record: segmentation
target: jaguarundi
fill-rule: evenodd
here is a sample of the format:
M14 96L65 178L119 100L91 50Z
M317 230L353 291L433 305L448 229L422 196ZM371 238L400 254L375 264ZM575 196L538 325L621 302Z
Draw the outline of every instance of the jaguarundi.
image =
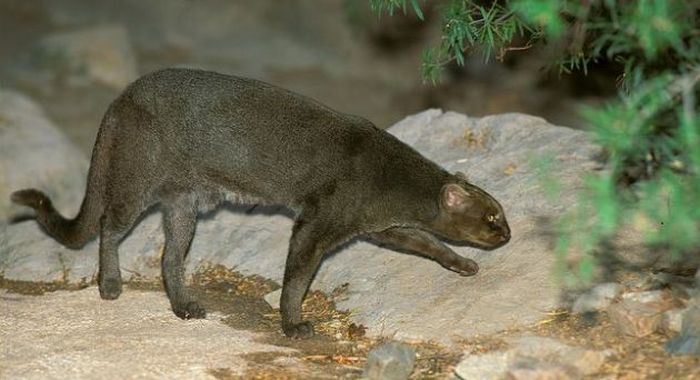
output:
M224 201L252 204L285 205L296 214L286 262L281 299L282 329L287 336L301 338L313 336L313 325L301 319L301 303L325 253L345 242L359 236L431 258L448 269L465 276L475 275L479 266L472 260L459 256L439 240L465 241L486 249L498 247L510 240L510 230L500 203L483 190L469 183L463 173L451 174L393 136L364 119L332 110L316 101L257 80L192 69L165 69L140 77L112 102L103 118L93 150L86 193L79 212L73 220L61 216L44 193L31 188L12 193L12 201L36 209L36 219L44 231L66 247L77 249L100 233L98 288L102 299L117 299L123 289L117 248L142 213L158 204L163 212L165 246L162 262L162 278L174 313L181 318L205 318L205 311L184 286L184 261L194 234L198 212L212 209Z

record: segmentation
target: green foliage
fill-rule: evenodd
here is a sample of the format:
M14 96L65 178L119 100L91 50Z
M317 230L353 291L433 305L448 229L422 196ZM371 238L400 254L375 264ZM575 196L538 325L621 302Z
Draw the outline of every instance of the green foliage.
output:
M404 14L407 12L407 0L370 0L370 5L372 10L377 13L380 14L384 12L388 13L389 15L393 15L396 11L400 9ZM419 4L418 0L410 0L410 4L417 17L422 20L424 20L424 15Z
M604 0L504 0L500 1L444 0L440 7L442 34L440 42L423 53L422 75L426 81L437 82L444 66L452 61L463 66L467 54L479 52L488 60L493 57L502 60L505 55L539 46L550 53L552 68L561 72L579 71L585 74L592 63L604 61L619 67L619 98L602 107L582 108L582 114L589 123L593 138L607 152L607 169L601 173L588 176L577 206L561 220L556 254L563 260L573 251L584 252L576 272L578 280L590 281L597 265L596 254L607 247L621 227L630 227L643 232L647 242L678 258L685 254L698 254L700 244L700 119L696 116L698 84L700 80L700 1L650 0L626 1ZM408 0L370 0L377 13L407 10ZM554 194L559 187L546 179L544 187ZM412 0L409 5L423 18L418 0ZM546 169L553 162L545 160L536 166Z

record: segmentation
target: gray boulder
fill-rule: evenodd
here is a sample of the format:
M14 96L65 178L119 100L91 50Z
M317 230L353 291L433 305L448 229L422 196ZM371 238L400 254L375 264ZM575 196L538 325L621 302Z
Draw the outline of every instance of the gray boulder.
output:
M353 322L365 325L370 336L391 335L395 338L431 339L448 343L457 338L494 332L511 326L532 323L543 317L543 311L558 306L559 288L551 281L554 258L550 221L574 202L574 191L581 186L580 175L598 166L592 158L599 152L584 132L554 126L539 118L518 114L510 114L478 118L432 109L407 118L392 127L388 131L451 171L464 171L473 183L483 187L502 202L511 226L513 238L506 246L489 252L467 247L454 247L457 252L478 262L482 270L475 276L466 278L444 269L434 262L420 257L402 254L360 241L354 242L326 258L311 287L328 292L348 282L348 298L338 302L339 308L352 310ZM284 210L272 208L250 210L236 206L206 216L200 221L188 260L188 274L207 264L222 264L246 274L256 274L281 282L292 220ZM71 251L42 236L33 221L7 226L0 241L0 271L7 278L30 280L49 278L61 279L59 273L70 281L80 281L95 274L98 247L94 242L79 251ZM126 278L134 274L150 277L158 276L163 238L160 225L160 216L157 212L146 217L121 246L121 264ZM550 173L562 182L564 197L556 202L547 197L530 161L544 154L554 160ZM41 267L29 264L35 259L41 261ZM47 255L52 257L53 267L47 263Z

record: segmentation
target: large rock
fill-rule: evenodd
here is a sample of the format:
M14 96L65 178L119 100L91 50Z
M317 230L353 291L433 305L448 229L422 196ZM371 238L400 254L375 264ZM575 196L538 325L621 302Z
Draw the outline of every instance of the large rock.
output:
M559 291L551 277L554 258L550 221L574 202L574 190L581 186L580 176L597 165L592 158L598 151L583 132L554 126L539 118L518 114L499 115L477 119L438 110L429 110L405 119L388 130L449 170L466 172L473 183L483 187L502 202L511 226L513 238L505 247L489 252L467 247L454 247L457 252L478 262L482 270L475 277L462 277L425 258L402 254L363 242L355 242L326 258L311 287L328 291L349 282L348 298L337 303L340 308L352 310L354 322L366 325L369 335L392 335L396 338L432 339L447 342L457 338L489 333L512 326L536 322L544 316L543 312L558 305ZM206 216L200 223L188 259L188 274L205 264L219 263L247 274L257 274L281 282L292 222L290 216L279 209L257 209L252 212L241 207L232 207ZM78 281L94 275L97 258L97 245L93 243L79 251L70 252L43 236L32 221L8 226L0 245L0 270L6 277L27 280L50 277ZM158 276L163 239L158 212L146 217L121 246L121 265L127 278L135 273L145 276ZM554 160L550 174L562 182L565 196L558 203L548 199L529 161L545 154ZM36 258L44 261L51 255L58 266L33 267L31 273L17 270L18 266L30 269L29 263Z
M0 225L8 222L9 220L31 215L27 208L16 206L9 201L11 192L22 188L33 187L45 190L52 198L57 209L71 216L76 212L84 193L88 160L45 116L41 108L29 98L17 92L6 90L0 90Z

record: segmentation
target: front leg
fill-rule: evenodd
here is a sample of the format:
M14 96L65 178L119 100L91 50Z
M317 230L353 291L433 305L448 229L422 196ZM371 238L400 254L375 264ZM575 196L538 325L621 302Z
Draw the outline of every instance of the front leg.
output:
M314 335L313 325L307 321L303 321L301 315L302 303L312 280L320 264L324 254L342 242L342 230L331 227L329 223L322 223L317 220L311 221L300 218L295 224L290 242L288 257L286 261L280 305L283 332L288 336L294 338L308 338Z
M420 230L411 228L395 227L380 232L369 234L370 238L379 242L417 254L428 257L433 259L446 268L458 273L463 276L471 276L476 274L479 269L478 264L473 260L460 256L440 241L430 233Z

